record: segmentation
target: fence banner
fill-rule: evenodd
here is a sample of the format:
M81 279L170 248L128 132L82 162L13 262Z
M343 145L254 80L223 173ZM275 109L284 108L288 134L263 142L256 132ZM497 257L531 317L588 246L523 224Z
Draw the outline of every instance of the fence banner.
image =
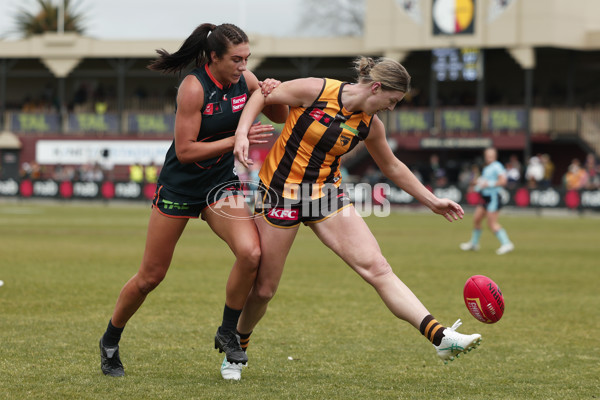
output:
M487 120L486 129L495 132L518 131L526 131L527 113L525 109L502 109L490 108L487 114Z
M70 113L68 116L68 131L74 133L119 133L119 119L118 114L114 113L99 114L91 113Z
M409 133L428 132L433 128L434 122L433 113L428 110L402 110L397 112L391 113L390 131L395 132Z
M479 112L475 109L456 109L454 110L443 110L441 117L441 129L446 132L450 133L455 132L474 132L480 130L481 122L481 117Z
M16 180L12 179L7 179L5 180L0 180L0 198L3 197L11 197L19 195L19 184Z
M36 160L37 164L55 165L59 164L66 165L80 165L90 163L96 163L116 165L131 165L136 163L147 164L153 162L158 165L162 165L166 152L171 144L170 140L37 140L36 145Z
M17 133L57 133L62 131L60 121L59 115L55 113L10 113L10 131Z
M150 133L165 134L174 132L175 118L175 114L155 114L133 113L128 113L128 133Z
M109 200L113 199L130 200L152 200L156 187L156 183L141 183L126 181L109 181L97 182L42 180L25 179L18 181L12 179L0 180L0 198L16 197L27 198L85 199L98 199ZM518 208L547 209L563 208L563 209L600 211L600 189L590 189L576 191L559 188L531 189L524 187L509 190L503 189L500 196L502 205ZM393 185L379 184L372 187L364 182L356 185L346 184L346 191L358 209L364 202L378 204L384 201L392 205L418 205L417 201L407 193ZM430 188L436 196L451 199L465 206L475 206L480 204L481 198L479 193L467 191L454 185L449 185L444 187Z

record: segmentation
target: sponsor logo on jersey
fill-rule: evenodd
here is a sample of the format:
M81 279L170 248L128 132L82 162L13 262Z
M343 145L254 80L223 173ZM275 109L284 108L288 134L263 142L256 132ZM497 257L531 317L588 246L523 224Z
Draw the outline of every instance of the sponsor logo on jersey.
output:
M205 107L204 112L203 110L203 115L210 115L219 114L222 112L222 108L220 104L221 103L208 103Z
M327 114L322 110L317 108L314 108L309 114L311 117L323 125L327 127L329 127L334 120L334 118Z
M341 123L340 125L343 129L347 130L356 136L360 135L359 134L359 132L357 129L353 128L350 126L344 123Z
M237 112L241 111L244 107L247 99L247 96L248 95L245 94L232 98L231 99L232 112Z
M272 208L268 213L267 215L272 218L282 220L294 221L298 220L298 210L296 209L274 208Z

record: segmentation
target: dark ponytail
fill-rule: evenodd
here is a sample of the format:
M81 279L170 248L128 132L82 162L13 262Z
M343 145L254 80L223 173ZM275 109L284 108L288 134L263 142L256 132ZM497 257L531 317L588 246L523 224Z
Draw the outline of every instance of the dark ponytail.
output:
M193 62L195 67L210 63L211 59L211 52L215 52L216 56L220 58L227 52L229 46L248 42L248 37L240 28L232 24L223 24L217 26L208 22L197 27L176 52L171 54L164 49L157 50L159 57L148 65L148 69L166 73L173 73L180 72Z

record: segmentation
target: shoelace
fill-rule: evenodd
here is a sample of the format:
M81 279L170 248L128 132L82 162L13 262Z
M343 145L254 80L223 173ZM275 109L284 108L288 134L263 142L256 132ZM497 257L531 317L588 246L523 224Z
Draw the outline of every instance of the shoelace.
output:
M239 346L239 343L235 334L231 334L227 343L227 346L236 348L235 347Z
M462 325L461 319L459 319L451 326L453 327L447 328L453 331L457 331L455 330Z

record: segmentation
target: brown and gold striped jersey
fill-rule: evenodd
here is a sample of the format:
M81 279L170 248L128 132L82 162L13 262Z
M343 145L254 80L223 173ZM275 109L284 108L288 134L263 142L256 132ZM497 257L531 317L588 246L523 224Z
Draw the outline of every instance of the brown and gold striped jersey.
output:
M286 198L292 198L296 187L310 185L313 198L322 196L322 189L325 184L332 184L339 188L341 181L340 158L368 136L373 117L363 112L350 112L345 109L341 100L342 90L348 83L324 78L323 87L317 99L308 107L292 107L282 133L267 156L259 174L261 180L265 186Z

